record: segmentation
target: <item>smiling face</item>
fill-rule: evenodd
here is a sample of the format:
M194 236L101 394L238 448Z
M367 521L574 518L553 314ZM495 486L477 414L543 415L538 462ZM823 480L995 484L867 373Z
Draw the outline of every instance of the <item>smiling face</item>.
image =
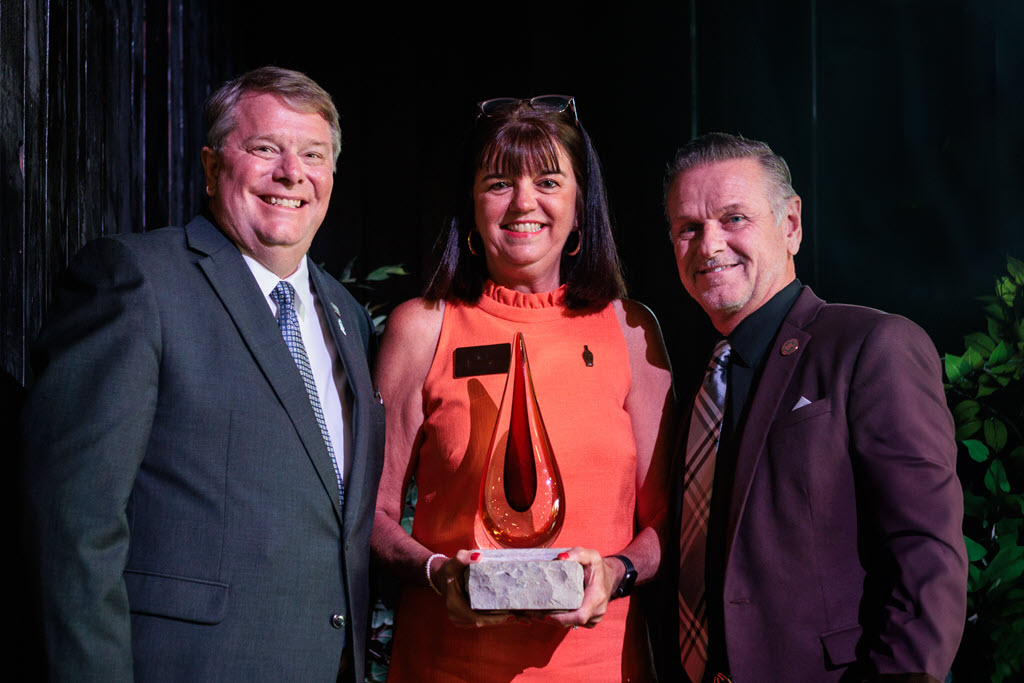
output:
M558 168L535 168L518 177L511 177L485 168L477 171L473 187L474 209L476 230L482 236L489 275L497 284L524 292L545 292L555 290L560 284L560 262L563 246L575 226L577 185L570 159L560 144L556 144Z
M298 267L326 213L333 185L331 130L326 120L318 113L302 113L291 108L275 95L251 93L240 97L234 111L235 124L219 152L204 146L202 155L211 209L221 228L238 247L281 277L287 277Z
M795 278L794 256L798 251L802 235L800 198L796 196L786 200L781 221L776 223L772 210L771 194L760 163L751 157L699 165L682 174L672 183L666 202L672 240L680 276L684 287L708 314L717 330L726 336L746 317L765 303Z

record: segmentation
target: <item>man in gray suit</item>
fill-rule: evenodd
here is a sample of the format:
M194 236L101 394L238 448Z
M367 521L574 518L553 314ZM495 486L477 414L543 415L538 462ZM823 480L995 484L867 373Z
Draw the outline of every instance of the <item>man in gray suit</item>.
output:
M366 361L373 327L365 309L305 255L327 209L340 142L338 115L329 94L301 73L265 66L227 83L207 101L208 145L202 152L210 209L183 227L98 239L81 250L60 285L32 358L38 378L23 413L25 490L30 539L39 566L42 609L50 678L62 680L281 680L312 681L363 680L369 608L368 545L382 455L384 410L371 385Z

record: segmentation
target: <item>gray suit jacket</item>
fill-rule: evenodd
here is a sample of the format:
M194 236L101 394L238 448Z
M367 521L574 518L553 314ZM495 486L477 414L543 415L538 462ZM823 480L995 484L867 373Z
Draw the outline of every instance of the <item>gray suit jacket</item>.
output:
M384 411L374 394L366 361L373 327L365 311L338 283L311 264L310 277L327 314L353 396L353 463L346 485L345 509L341 511L335 474L301 378L274 319L238 249L203 216L184 227L97 240L83 248L61 284L32 357L37 376L23 415L25 490L30 537L39 567L44 627L51 678L67 680L335 680L346 642L354 655L354 678L362 681L369 609L368 550L375 496L382 464Z

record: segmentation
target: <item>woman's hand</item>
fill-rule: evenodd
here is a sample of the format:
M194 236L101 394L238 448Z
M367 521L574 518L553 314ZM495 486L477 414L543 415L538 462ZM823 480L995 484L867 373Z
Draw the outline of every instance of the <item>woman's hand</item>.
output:
M616 559L606 560L595 550L576 547L570 550L566 559L577 560L584 568L584 592L582 604L578 609L570 612L556 613L547 615L546 620L568 627L582 626L588 628L593 628L602 620L607 610L608 603L626 568Z
M460 550L455 557L445 559L441 557L436 558L431 568L431 581L444 598L447 608L449 618L455 626L462 628L478 628L503 624L515 621L515 615L506 611L475 611L470 608L464 580L466 567L479 559L479 551Z

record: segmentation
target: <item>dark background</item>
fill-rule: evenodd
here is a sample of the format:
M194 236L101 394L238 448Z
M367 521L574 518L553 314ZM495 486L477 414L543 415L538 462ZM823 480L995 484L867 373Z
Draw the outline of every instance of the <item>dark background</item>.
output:
M858 3L792 2L700 2L519 6L467 3L405 9L387 2L362 5L242 3L5 0L0 11L0 179L3 369L21 385L27 380L25 345L38 329L54 277L84 242L100 234L140 230L188 220L204 197L198 150L203 141L201 103L212 87L240 72L268 62L306 71L336 97L342 117L343 147L331 208L312 252L335 275L354 257L358 274L383 264L404 263L414 274L387 286L381 296L394 302L417 294L430 265L431 248L453 198L453 163L478 99L555 92L576 95L581 119L601 153L631 296L651 306L663 325L677 371L691 363L690 339L702 340L708 326L678 283L661 208L662 172L675 149L697 132L723 130L766 141L788 160L804 204L804 243L797 260L798 276L826 299L864 304L907 315L927 329L941 352L961 352L961 335L985 325L974 296L988 293L1008 254L1024 257L1024 219L1020 211L1024 173L1024 61L1020 47L1024 5L1014 0L870 0ZM26 153L24 178L17 167L20 145Z
M931 334L940 352L962 352L961 335L985 327L976 296L989 293L1009 254L1024 258L1024 48L1024 4L1014 0L874 0L837 4L818 0L645 3L457 3L409 8L391 3L192 2L181 0L4 0L0 7L0 338L5 402L15 405L27 380L27 345L39 328L55 278L82 244L96 236L183 223L199 209L204 193L198 151L203 141L201 102L220 81L267 62L305 71L334 95L342 116L343 146L330 210L312 252L335 275L354 257L358 274L383 264L403 263L413 275L387 284L380 296L394 302L417 294L429 269L431 248L452 200L454 161L478 99L556 93L575 95L582 120L602 158L631 296L652 307L664 329L679 382L704 363L709 325L679 284L661 211L662 173L674 150L697 132L723 130L766 141L789 162L804 205L804 242L796 263L799 278L828 300L863 304L910 316Z

